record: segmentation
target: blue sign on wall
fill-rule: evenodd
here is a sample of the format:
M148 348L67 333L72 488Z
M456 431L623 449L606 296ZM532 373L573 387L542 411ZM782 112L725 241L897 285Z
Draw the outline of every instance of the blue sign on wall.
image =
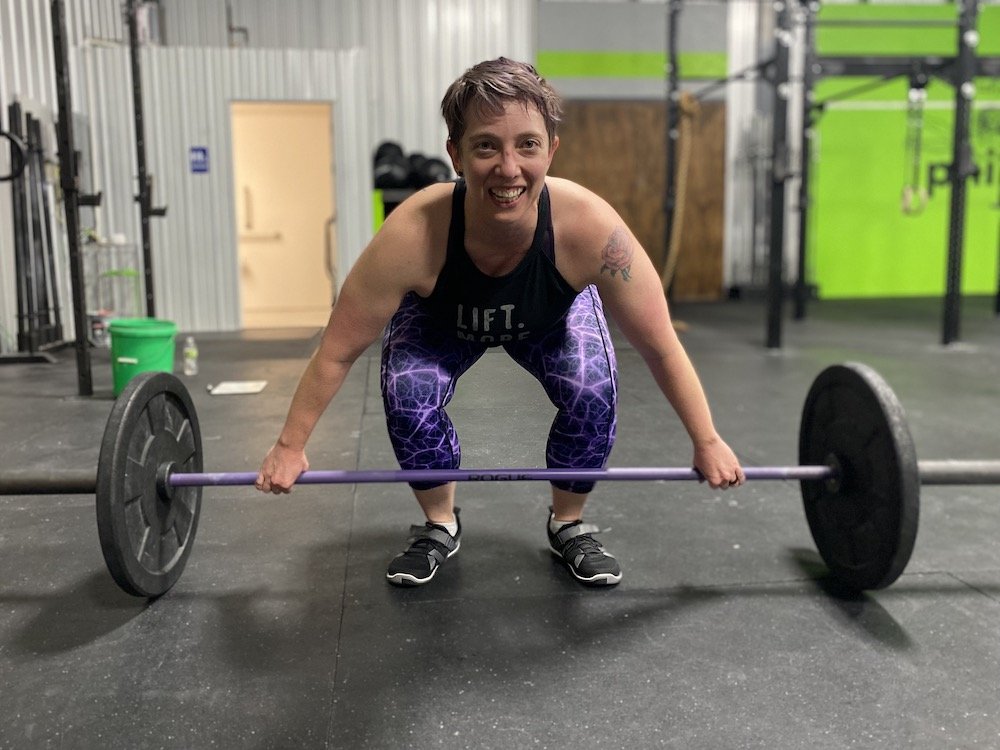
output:
M204 146L192 146L189 150L189 156L190 168L192 173L209 173L209 157L208 148Z

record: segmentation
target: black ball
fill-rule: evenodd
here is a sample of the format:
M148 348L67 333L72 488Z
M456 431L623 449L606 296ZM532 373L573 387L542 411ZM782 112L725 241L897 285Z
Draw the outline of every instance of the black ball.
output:
M375 189L396 189L409 187L411 170L409 160L401 154L394 155L390 154L385 156L376 162L373 172Z

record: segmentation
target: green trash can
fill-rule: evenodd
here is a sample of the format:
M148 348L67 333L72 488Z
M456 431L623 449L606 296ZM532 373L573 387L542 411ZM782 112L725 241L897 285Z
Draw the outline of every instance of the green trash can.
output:
M111 338L111 355L114 391L116 397L122 392L131 378L142 372L153 371L172 372L175 358L175 343L177 328L174 322L152 318L119 318L111 321L109 327Z

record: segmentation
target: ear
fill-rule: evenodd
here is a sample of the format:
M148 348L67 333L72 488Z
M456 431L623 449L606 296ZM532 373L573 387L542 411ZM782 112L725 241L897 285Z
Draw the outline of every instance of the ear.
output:
M548 165L551 166L554 156L559 146L560 141L558 135L553 137L553 139L550 148L548 158Z
M450 138L446 143L446 148L452 163L455 172L459 177L463 176L462 162L460 152L460 148Z

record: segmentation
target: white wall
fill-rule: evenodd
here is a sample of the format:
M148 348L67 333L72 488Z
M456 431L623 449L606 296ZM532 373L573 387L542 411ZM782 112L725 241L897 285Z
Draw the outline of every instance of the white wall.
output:
M231 101L322 101L334 103L335 192L338 197L338 268L349 269L370 237L371 220L368 116L364 51L198 49L167 47L143 49L142 61L148 171L154 178L153 206L167 206L167 216L150 220L157 316L175 321L181 330L233 330L241 327L229 106ZM80 51L81 65L94 71L92 97L100 104L92 121L96 152L103 155L98 182L113 186L103 208L105 233L139 237L139 223L131 192L120 187L134 185L135 163L132 122L118 113L129 110L131 90L124 72L128 65L128 50L93 48ZM188 155L192 146L208 147L209 173L191 173Z
M397 140L408 150L443 156L446 133L437 108L448 84L472 63L501 54L532 61L535 48L535 0L232 0L233 25L247 28L250 49L229 50L224 0L166 0L161 3L162 47L145 50L143 64L148 166L155 179L153 205L168 205L168 217L151 219L157 312L189 330L231 330L239 327L228 140L228 97L334 101L337 157L338 237L342 276L371 236L371 156L380 140ZM81 213L84 225L96 226L102 237L121 233L129 244L140 244L136 187L135 146L125 30L121 14L122 0L66 0L67 32L74 112L80 115L76 146L88 156L94 180L84 188L105 194L102 208ZM49 2L42 0L1 0L0 13L0 127L6 128L6 107L14 97L32 102L37 112L56 112ZM17 321L9 189L0 183L0 352L12 351ZM214 162L209 178L197 183L186 170L189 146L209 144ZM62 206L55 206L54 228L61 229ZM6 149L0 149L0 173L8 167ZM70 307L64 303L64 323L71 332Z
M447 87L463 70L482 60L503 55L517 59L534 60L536 44L535 20L537 0L231 0L233 26L246 29L246 33L228 34L224 0L170 0L163 4L163 32L167 45L215 47L249 43L252 48L297 49L313 47L329 49L363 48L369 51L368 85L370 92L372 144L387 139L399 141L405 150L444 156L445 129L437 109Z

